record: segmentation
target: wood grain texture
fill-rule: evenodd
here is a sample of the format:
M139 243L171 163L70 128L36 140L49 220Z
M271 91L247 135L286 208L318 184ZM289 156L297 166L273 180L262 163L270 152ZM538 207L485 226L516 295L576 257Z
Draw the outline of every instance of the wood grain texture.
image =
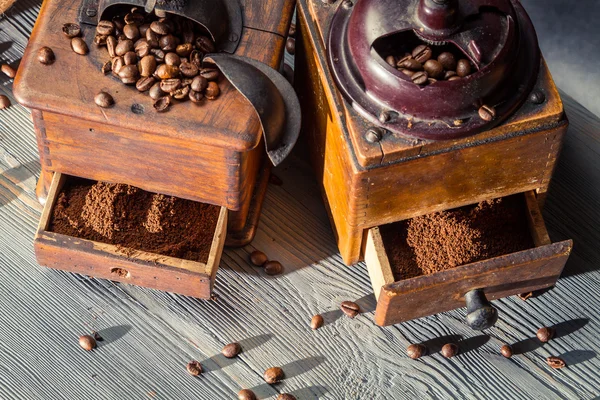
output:
M376 303L364 263L350 269L343 266L312 171L300 153L275 170L284 185L269 187L258 232L251 247L225 250L216 280L217 301L205 301L39 267L36 263L31 243L42 211L35 194L36 178L40 171L36 142L28 111L18 104L0 113L0 332L0 396L4 399L232 399L242 387L253 388L261 399L274 400L278 392L291 392L300 399L555 399L593 399L600 395L600 342L600 229L600 138L600 121L568 97L563 97L571 123L543 213L552 239L574 238L575 247L562 277L554 290L524 302L515 297L493 301L500 314L498 324L483 335L472 331L463 324L464 308L381 329L372 322ZM19 0L0 23L0 46L8 42L0 58L14 64L20 57L41 2L37 0ZM248 253L258 248L284 264L285 274L271 278L247 262ZM97 329L105 339L93 353L81 351L76 337ZM263 370L275 365L283 366L288 378L279 385L266 385L262 379ZM432 355L415 362L403 353L409 343L426 341ZM538 327L556 325L560 336L542 346L533 339ZM345 318L338 307L342 300L357 300L364 311L356 319ZM463 348L462 354L448 361L438 353L450 335ZM221 347L232 341L240 341L244 350L237 359L228 360L220 355ZM207 372L197 379L188 376L184 365L192 358L203 363ZM570 364L560 371L548 369L544 358L558 354ZM322 312L326 326L314 332L309 328L310 317ZM504 342L521 351L510 359L503 358L497 351ZM0 77L0 92L12 98L10 81Z

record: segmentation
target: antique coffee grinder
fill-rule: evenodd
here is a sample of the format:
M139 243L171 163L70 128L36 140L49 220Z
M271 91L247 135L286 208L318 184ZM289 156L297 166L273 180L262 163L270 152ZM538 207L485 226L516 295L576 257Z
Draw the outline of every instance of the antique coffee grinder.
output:
M242 246L250 242L255 234L271 166L282 161L294 146L300 127L299 104L291 86L277 71L283 58L284 41L293 11L294 2L290 0L68 0L47 0L43 4L15 81L14 90L18 101L31 109L42 167L37 193L45 208L35 244L38 261L43 265L200 297L210 296L226 233L228 245ZM184 260L153 257L147 254L123 256L114 247L47 232L48 220L59 190L69 176L130 185L152 192L169 195L222 207L209 260L205 263L195 263ZM94 45L97 23L133 9L158 17L173 16L184 17L196 24L214 41L216 51L204 55L204 62L216 65L224 76L217 101L183 102L163 113L155 112L151 99L132 87L126 87L115 77L105 76L100 72L108 56L105 49ZM73 51L62 30L65 23L80 24L82 38L91 49L88 55L80 55ZM100 90L111 93L115 104L108 109L94 105L94 98ZM38 51L44 47L52 48L56 60L50 66L38 62Z
M296 85L302 106L303 128L343 260L350 266L365 258L378 302L375 319L382 326L468 305L468 323L479 330L493 324L497 314L486 300L553 286L563 269L572 242L550 243L540 212L568 124L561 101L539 49L534 28L518 0L298 0L301 39L297 41ZM394 276L379 227L434 212L447 210L515 194L523 194L535 248L425 276L405 280Z

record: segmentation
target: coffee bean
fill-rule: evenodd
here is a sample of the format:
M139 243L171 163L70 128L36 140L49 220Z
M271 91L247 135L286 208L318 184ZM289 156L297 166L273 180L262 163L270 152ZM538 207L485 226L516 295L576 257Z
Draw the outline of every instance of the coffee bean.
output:
M48 47L42 47L38 52L38 61L43 64L45 65L49 65L53 64L55 60L55 56L53 50Z
M9 65L7 64L2 64L1 69L2 72L7 76L12 79L13 78L16 76L16 70Z
M175 50L178 44L178 40L174 35L170 34L165 36L164 36L159 39L159 46L162 50L166 52L170 52Z
M421 63L414 59L405 57L397 63L397 67L407 69L413 71L419 71L423 70L423 66Z
M428 76L427 72L421 71L419 71L414 74L411 77L412 82L418 85L423 85L427 83L428 81Z
M138 39L134 44L134 50L137 55L140 59L146 56L150 55L150 53L151 47L146 39Z
M152 55L148 55L144 57L143 57L138 64L139 72L140 70L140 75L143 77L147 77L153 75L155 72L157 67L157 63L155 57Z
M279 394L276 400L296 400L296 397L291 394L285 393L281 393L283 394Z
M202 68L202 55L199 51L195 50L190 54L189 59L189 61L200 69Z
M451 81L460 80L461 78L459 76L455 75L450 77L446 80Z
M537 331L536 336L542 343L545 343L551 340L554 336L555 332L553 328L547 327L542 327Z
M88 335L84 335L79 338L79 345L84 349L87 351L90 351L96 347L96 342L94 338L92 336Z
M196 39L195 43L196 49L203 53L211 53L215 51L215 46L212 40L212 39L209 38L205 36L200 36Z
M114 103L114 99L109 93L102 91L96 95L94 99L96 104L100 107L103 108L107 108L113 105Z
M249 258L251 263L256 266L261 266L265 264L268 260L266 254L259 250L255 250L250 254ZM205 79L201 77L196 77L192 83L191 88L196 91L201 92L205 89L208 83ZM201 80L206 83L203 90L196 82L197 80Z
M127 85L131 85L136 84L139 77L139 71L137 65L125 65L119 70L118 75L122 82Z
M198 92L190 89L189 98L193 103L200 103L202 102L204 98L204 94L202 92Z
M181 60L179 56L175 53L172 52L168 53L167 53L164 58L164 61L167 65L178 66L181 64Z
M273 367L268 369L264 372L264 376L263 376L265 381L270 384L274 384L284 379L284 374L283 370L279 367Z
M312 317L310 327L314 330L316 330L322 327L324 323L324 320L322 316L318 314Z
M124 22L127 24L135 24L139 26L140 25L144 23L144 19L145 19L144 15L141 14L136 12L129 12L124 18Z
M290 36L294 37L296 34L296 25L293 23L292 22L288 31L288 36Z
M163 112L167 111L171 104L171 97L169 96L163 96L155 101L153 106L157 112Z
M161 90L163 89L160 89L160 82L156 82L149 90L149 95L152 100L157 100L162 97L166 95L167 94Z
M191 90L190 90L189 86L185 86L187 87L181 87L171 92L170 91L171 96L177 100L183 101L189 99L189 94Z
M127 24L123 29L123 34L130 40L135 41L139 39L141 35L138 26L134 24Z
M463 77L467 76L471 74L471 65L469 61L465 59L460 59L457 64L456 70L457 74L459 77Z
M150 28L150 24L148 23L146 23L139 26L140 37L144 38L146 37L146 33L149 28Z
M102 20L98 22L96 29L97 34L108 36L113 34L115 29L115 25L112 21Z
M248 389L243 389L239 392L238 393L238 400L257 400L257 398L254 392Z
M197 361L193 360L189 362L188 363L186 367L186 368L189 374L193 376L197 376L201 374L203 372L202 365Z
M435 60L431 59L427 61L426 61L424 65L423 66L424 70L427 72L428 76L434 79L439 79L443 77L444 73L444 68L441 63Z
M75 37L80 36L81 32L81 29L79 25L74 23L65 23L63 26L62 30L65 35L70 39L74 38Z
M94 37L93 42L98 46L106 46L108 36L106 35L102 35L98 34Z
M179 69L177 66L165 65L167 64L162 64L157 67L155 74L161 79L168 79L178 77L180 73L179 74Z
M340 307L344 314L346 314L348 317L353 318L357 316L360 311L360 307L356 303L349 301L343 301Z
M444 75L444 79L447 80L449 80L451 77L456 76L456 72L454 71L446 71Z
M226 357L227 358L232 358L237 356L241 351L242 350L240 344L235 342L227 345L222 349L222 355Z
M442 66L445 70L455 70L457 65L456 59L452 53L448 52L443 52L438 56L437 60Z
M271 276L280 274L282 272L283 268L281 263L277 261L267 261L264 265L264 270L266 274ZM213 82L210 82L205 94L206 98L212 101L215 97L211 98L210 96L209 98L209 91Z
M402 68L401 68L398 70L409 77L411 77L417 72L408 69Z
M128 52L133 51L135 51L134 42L128 39L124 40L120 41L117 45L115 49L115 54L119 56L122 56Z
M180 87L181 87L181 80L177 78L169 78L171 79L166 79L159 83L162 91L169 93L176 90Z
M149 76L144 76L138 80L136 84L137 91L144 92L151 89L155 83L156 81L155 77Z
M426 355L427 353L427 349L424 345L420 344L412 344L407 347L407 355L412 359L417 359L422 357Z
M483 120L487 122L492 121L496 116L496 112L494 108L490 106L484 105L480 107L478 111L479 117Z
M0 110L3 110L8 108L11 106L11 102L9 98L8 97L4 95L0 95Z
M511 358L513 354L513 351L511 346L506 344L500 348L500 351L503 356L507 358Z
M532 297L533 296L533 292L526 292L528 293L524 293L518 294L518 296L521 300L525 301Z
M213 81L218 79L219 75L219 70L215 68L207 67L209 68L202 68L200 71L200 75L207 79L209 81Z
M119 57L117 56L112 59L112 68L113 75L119 76L118 75L119 73L122 68L125 64L124 63L123 57Z
M179 67L181 74L186 77L191 78L195 77L199 74L199 70L195 65L188 62L182 62Z
M432 55L432 51L430 47L426 45L418 45L412 52L412 57L417 61L422 64L431 59Z
M113 17L112 21L115 27L115 33L118 32L122 32L123 29L125 25L125 23L121 17L116 16L114 17Z
M152 48L150 51L151 54L155 56L156 60L158 63L162 63L164 60L165 56L165 52L160 49Z
M188 57L191 53L193 50L193 45L190 43L185 43L177 46L175 50L176 54L181 57Z
M556 369L560 369L566 367L566 362L562 359L558 357L552 356L551 356L546 359L547 363L551 368Z
M150 28L153 32L159 35L163 36L169 34L169 27L165 24L163 22L155 21L151 23Z
M385 58L386 63L392 67L396 67L397 60L396 59L393 55L390 55Z
M80 55L85 55L89 53L89 49L87 45L84 40L80 37L75 37L71 39L71 46L74 52Z
M286 48L287 52L291 55L294 55L295 53L295 39L291 37L289 37L286 42Z
M137 55L135 52L131 51L132 52L127 52L123 57L125 65L130 65L137 64L138 60Z
M441 352L444 357L449 358L456 356L458 353L459 349L457 345L453 343L447 343L442 347Z
M149 42L156 43L156 46L153 47L158 47L158 41L160 37L161 36L152 30L152 24L151 27L148 31L147 29L145 36L148 41Z
M113 36L108 36L106 39L106 44L108 53L111 58L115 57L117 55L116 52L116 48L118 44L117 39Z

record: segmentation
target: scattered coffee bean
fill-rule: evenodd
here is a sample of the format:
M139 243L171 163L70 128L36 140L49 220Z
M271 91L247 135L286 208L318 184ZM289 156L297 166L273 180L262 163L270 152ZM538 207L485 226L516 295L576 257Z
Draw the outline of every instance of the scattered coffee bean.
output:
M191 85L191 89L198 92L204 92L208 86L208 80L202 76L197 76L193 78Z
M360 311L360 307L356 303L349 301L343 301L340 307L344 314L346 314L348 317L353 318L357 316Z
M133 23L139 25L143 24L145 19L144 15L141 14L137 12L132 12L125 15L124 19L124 23L127 24Z
M55 62L55 57L54 53L51 48L47 47L42 47L38 52L38 61L43 64L46 65L50 65Z
M8 97L4 95L0 95L0 110L3 110L8 108L11 106L11 102L9 98Z
M97 34L94 38L93 42L98 46L106 46L108 36L104 35Z
M197 376L201 374L203 372L202 367L202 365L197 361L193 360L189 362L188 363L186 367L186 368L189 374L193 376Z
M427 72L421 71L419 71L414 74L411 77L412 82L418 85L423 85L427 83L428 83L428 76Z
M291 37L288 37L286 43L286 48L287 52L291 55L294 55L295 53L295 39Z
M125 65L119 70L118 75L122 82L127 85L132 85L136 84L139 78L139 71L137 65Z
M243 389L239 392L238 393L238 400L257 400L257 398L254 392L248 389Z
M279 367L274 367L267 369L264 373L264 379L267 383L272 384L279 382L284 379L284 374L283 370Z
M140 75L144 77L148 77L154 74L156 70L157 66L156 58L152 55L148 55L144 57L143 57L138 64Z
M147 40L145 39L139 39L141 40L137 40L134 44L134 49L137 56L141 59L146 56L150 55L151 47Z
M113 105L114 103L114 99L109 93L102 91L96 95L94 99L96 104L100 107L103 108L107 108Z
M267 261L263 266L266 274L271 276L280 274L282 272L283 268L281 263L277 261ZM207 98L209 98L208 96L207 94ZM207 92L208 94L208 89Z
M169 96L163 96L155 101L153 106L157 112L163 112L167 111L171 104L171 97Z
M448 52L443 52L438 56L437 61L441 64L444 69L448 71L452 71L456 69L457 65L456 59L452 53Z
M457 355L459 349L457 345L453 343L447 343L442 347L441 352L444 357L449 358L453 357Z
M542 327L537 331L536 336L542 343L546 343L551 340L554 336L555 332L553 328L547 327Z
M135 49L134 42L128 39L126 39L119 42L118 43L115 49L115 54L118 56L122 56L127 53L131 51L135 51Z
M189 95L189 99L194 103L201 103L204 99L204 94L201 92L190 90Z
M551 356L546 359L547 363L551 368L556 369L560 369L566 367L566 362L562 359L558 357Z
M232 358L237 356L241 351L242 350L240 344L235 342L227 345L222 349L222 355L226 357L227 358Z
M500 348L500 351L503 356L507 358L511 358L513 354L513 351L511 346L506 344Z
M205 97L209 100L215 100L220 94L220 89L217 83L213 81L212 81L210 82L209 82L207 87L205 91Z
M181 80L177 78L172 78L170 79L166 79L161 82L160 83L160 88L165 92L169 93L174 91L181 87Z
M526 293L522 293L517 296L522 300L525 301L532 297L533 296L533 292L528 292Z
M146 76L139 79L136 84L136 89L141 92L144 92L150 90L156 82L155 78L151 76ZM160 88L160 83L159 86Z
M427 353L427 349L424 345L420 344L412 344L407 347L407 355L412 359L417 359L422 357L426 355Z
M174 91L170 92L171 96L175 99L181 101L186 100L190 99L189 98L190 89L189 86L185 86L179 88Z
M318 314L316 315L314 315L311 320L311 325L310 325L313 330L316 330L322 327L324 323L324 320L322 316Z
M156 82L149 90L149 96L150 96L152 100L157 100L162 97L166 95L160 88L160 82Z
M108 36L106 39L106 44L108 53L111 58L113 58L118 55L116 53L116 48L118 44L117 39L113 36Z
M92 336L88 335L84 335L79 338L79 345L84 349L87 351L90 351L96 347L96 342L94 338Z
M101 70L103 74L107 74L112 71L112 61L106 61L101 68Z
M435 60L431 59L427 61L426 61L424 65L424 69L431 78L438 79L442 78L444 74L444 68L441 63Z
M79 25L74 23L65 23L63 26L62 30L65 35L70 39L74 38L75 37L80 36L81 32L81 29Z
M256 266L263 266L268 260L266 254L261 251L257 250L255 250L250 254L249 258L251 263ZM192 82L192 89L195 90L194 88L194 84Z
M495 108L494 108L490 106L484 105L480 107L478 111L479 117L483 120L488 122L491 121L496 118L496 113Z
M471 74L471 65L469 61L465 59L460 59L457 64L456 71L458 76L461 77L465 77Z
M425 45L418 45L412 52L412 57L417 61L422 64L429 60L432 56L433 54L432 50L429 46Z
M278 395L277 400L296 400L296 397L290 394L286 393L283 393Z
M108 35L112 35L115 29L115 25L112 21L102 20L98 22L96 29L97 34L108 36Z
M111 68L114 75L117 76L125 64L123 58L124 57L120 57L116 56L112 60Z
M215 81L219 77L219 73L218 69L209 67L205 68L200 69L200 75L209 81Z
M16 76L16 70L9 65L7 64L2 64L1 68L0 66L2 72L7 76L12 79L13 78Z

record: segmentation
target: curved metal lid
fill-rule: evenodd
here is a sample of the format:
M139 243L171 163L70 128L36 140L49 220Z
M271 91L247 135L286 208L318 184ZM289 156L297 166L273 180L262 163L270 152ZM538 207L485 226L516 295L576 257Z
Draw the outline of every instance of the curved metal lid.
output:
M520 106L535 83L539 66L540 53L534 28L518 0L357 0L355 5L351 0L344 0L338 8L331 24L328 41L329 61L340 90L356 110L373 124L398 133L425 139L449 139L467 136L493 127L505 119ZM395 37L413 38L413 43L426 43L435 50L439 46L453 46L476 68L474 73L461 79L452 81L438 81L425 86L418 86L406 75L389 65L384 58L391 48ZM483 104L495 108L496 115L493 120L487 121L479 117L478 110ZM386 118L379 118L384 111Z

